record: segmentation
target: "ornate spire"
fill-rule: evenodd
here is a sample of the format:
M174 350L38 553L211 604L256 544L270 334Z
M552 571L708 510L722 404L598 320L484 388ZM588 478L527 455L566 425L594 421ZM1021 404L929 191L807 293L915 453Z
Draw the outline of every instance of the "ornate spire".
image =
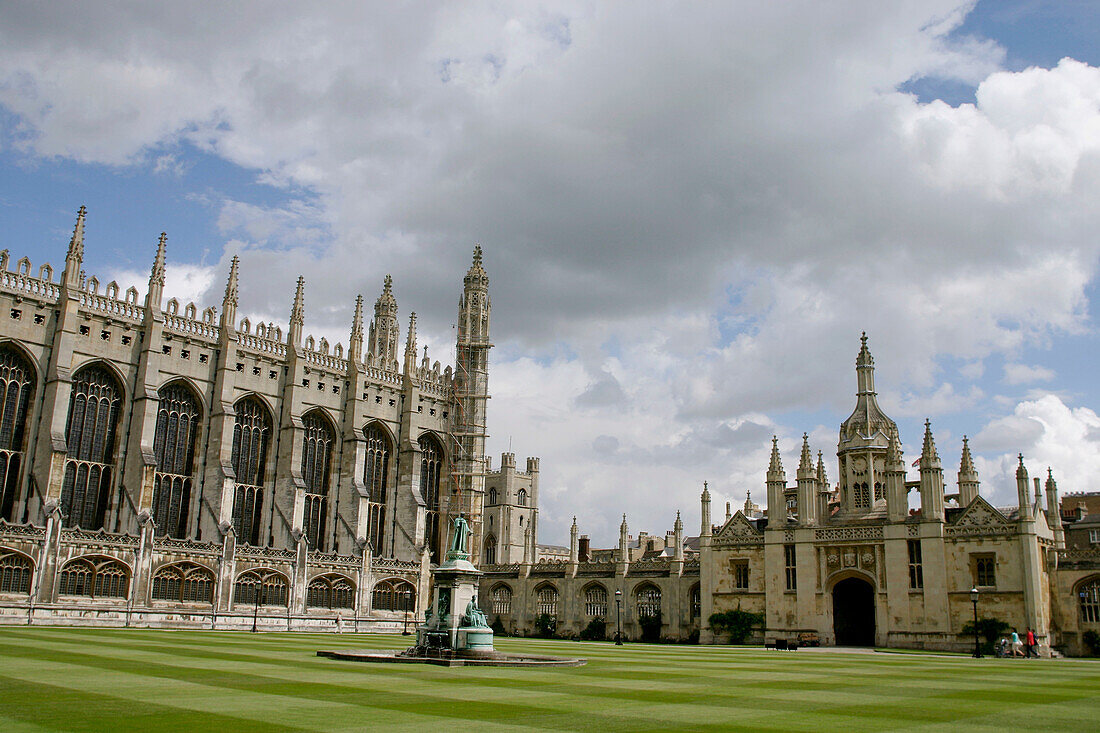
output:
M959 480L962 481L964 476L968 478L972 476L975 481L977 478L977 471L974 465L968 443L968 437L964 434L959 473Z
M166 261L166 244L167 236L166 232L162 232L160 236L154 262L152 268L149 282L151 286L155 284L162 286L165 284Z
M1048 466L1048 476L1045 483L1045 487L1048 492L1056 490L1057 486L1052 474L1052 469Z
M681 518L681 514L679 510L677 510L676 518L674 524L674 531L682 531L683 525Z
M769 467L767 473L767 481L785 481L785 475L778 447L778 441L777 436L773 435L773 441Z
M349 361L360 361L362 354L363 332L363 298L360 293L356 299L350 336L348 353Z
M71 288L79 288L82 283L82 262L84 251L84 235L86 208L82 205L78 212L73 234L70 241L66 259L66 263L62 283Z
M70 241L66 259L76 259L78 262L82 260L84 252L84 233L86 213L86 207L82 205L79 209L75 225L73 234Z
M296 290L293 302L288 333L288 345L295 346L301 346L301 341L302 333L304 326L304 276L300 275L297 281Z
M412 374L416 368L416 354L417 350L416 333L416 312L410 313L410 320L404 357L405 371L406 374Z
M930 425L930 420L926 419L925 426L925 431L923 440L922 451L920 462L921 467L929 467L935 464L935 467L939 467L939 459Z
M1016 470L1016 476L1018 480L1022 478L1026 480L1028 477L1028 473L1026 468L1024 464L1022 453L1018 454L1018 466Z
M902 452L897 433L892 431L889 440L885 460L886 469L900 470L904 471L904 462L902 456Z
M150 310L159 310L164 288L166 267L166 233L162 231L158 244L149 279L149 287L146 298L146 308Z
M814 471L814 467L812 457L812 453L808 441L808 434L804 432L799 466L797 472L799 478L813 477Z
M486 289L488 285L488 276L482 265L482 250L479 243L474 248L472 264L467 273L464 279L464 285L467 289L472 288Z
M823 455L822 451L818 451L817 478L822 489L827 489L829 485L826 469L823 459Z
M392 291L392 276L386 275L384 283L383 291L376 301L374 308L374 317L369 329L368 354L373 357L385 368L392 368L396 361L397 343L398 336L397 303Z
M222 305L221 328L222 334L235 329L235 320L238 303L238 287L239 257L235 255L232 260Z
M857 381L857 404L849 418L842 423L840 430L840 450L853 449L864 450L868 447L885 448L890 434L897 431L897 424L887 416L878 405L874 382L874 360L868 348L866 332L861 334L861 347L856 359Z
M704 488L701 496L702 500L709 502L711 497L708 487L708 482L704 480Z

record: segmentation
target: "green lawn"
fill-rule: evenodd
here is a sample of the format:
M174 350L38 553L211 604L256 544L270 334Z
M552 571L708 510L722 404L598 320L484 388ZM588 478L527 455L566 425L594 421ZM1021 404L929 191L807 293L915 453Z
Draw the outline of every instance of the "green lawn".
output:
M587 657L587 667L550 669L460 668L342 662L315 657L317 648L399 649L407 645L406 637L386 636L0 627L0 731L227 731L354 730L517 730L528 729L621 731L737 729L824 731L924 729L1095 731L1100 725L1100 663L1080 660L1006 660L824 651L771 652L741 648L603 644L502 639L496 645L502 651Z

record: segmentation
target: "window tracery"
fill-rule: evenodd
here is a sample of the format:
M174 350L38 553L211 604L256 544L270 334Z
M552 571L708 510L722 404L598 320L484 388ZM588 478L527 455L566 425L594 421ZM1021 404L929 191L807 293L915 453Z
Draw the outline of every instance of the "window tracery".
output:
M272 421L265 407L254 397L249 397L238 402L236 407L231 462L236 475L236 488L233 510L233 524L238 542L251 545L259 545L263 500L265 467L272 426Z
M114 446L121 405L121 390L115 377L103 366L93 365L79 370L73 378L66 432L67 455L61 494L61 508L65 526L98 529L103 527L109 502L113 476Z
M195 451L201 413L198 402L189 388L179 383L161 388L154 437L154 452L156 459L156 471L154 475L153 516L158 533L177 538L186 537L194 469Z
M25 459L25 429L34 390L35 377L29 362L12 347L5 345L0 348L0 517L14 522L16 511L16 501L22 479Z

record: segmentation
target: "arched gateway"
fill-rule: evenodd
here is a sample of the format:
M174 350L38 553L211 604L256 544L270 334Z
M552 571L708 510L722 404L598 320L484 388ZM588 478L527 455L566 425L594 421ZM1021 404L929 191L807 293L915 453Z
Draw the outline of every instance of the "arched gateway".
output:
M849 577L836 583L832 589L834 630L837 646L873 646L875 641L875 615L874 590L871 584L859 578Z

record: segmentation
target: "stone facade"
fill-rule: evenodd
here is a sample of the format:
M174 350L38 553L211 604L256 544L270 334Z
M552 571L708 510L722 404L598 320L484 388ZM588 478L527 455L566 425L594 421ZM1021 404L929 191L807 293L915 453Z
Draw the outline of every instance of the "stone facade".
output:
M974 642L962 630L973 618L972 589L978 589L978 616L1000 619L1021 630L1035 628L1046 654L1052 645L1074 655L1083 652L1082 633L1100 629L1100 546L1067 547L1056 483L1049 470L1044 486L1030 477L1021 455L1016 474L1018 506L997 509L980 495L980 484L965 437L956 490L948 492L930 424L925 425L916 480L909 480L897 426L878 406L874 384L874 362L864 337L857 359L857 399L853 414L841 425L837 452L839 481L830 483L821 452L815 460L805 435L793 484L788 483L776 440L766 478L768 517L747 498L744 509L713 525L709 488L703 487L699 538L684 538L678 516L667 554L635 550L627 537L625 516L618 550L589 551L573 527L570 558L562 563L532 557L515 564L483 567L482 602L509 630L531 633L534 615L553 609L560 633L576 633L601 612L613 630L615 607L585 601L591 587L622 590L624 631L629 638L639 636L639 614L651 613L654 599L662 613L662 636L682 639L699 629L702 642L719 641L705 622L712 614L738 609L763 614L765 623L756 641L814 639L820 643L968 650ZM919 496L919 509L910 509L909 494ZM1073 531L1084 536L1088 526Z
M241 626L257 622L281 629L333 625L337 619L363 627L394 624L423 607L430 564L440 555L449 514L465 513L479 543L485 474L484 454L490 303L480 247L462 285L454 369L418 356L415 313L410 316L402 355L396 299L388 275L369 323L364 322L362 296L356 302L347 350L305 334L305 283L299 277L287 327L237 318L239 262L232 263L220 311L163 299L166 236L159 238L146 296L84 276L83 267L85 212L81 208L59 280L47 264L34 274L26 257L12 265L6 250L0 256L0 376L6 399L0 408L0 621L21 622L47 616L58 622Z

